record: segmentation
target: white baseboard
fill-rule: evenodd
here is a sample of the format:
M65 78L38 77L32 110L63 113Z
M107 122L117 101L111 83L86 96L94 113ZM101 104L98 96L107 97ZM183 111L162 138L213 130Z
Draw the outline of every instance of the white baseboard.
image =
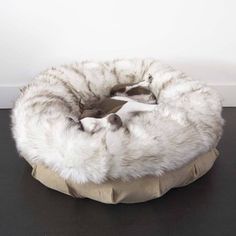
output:
M0 109L7 109L12 108L16 99L19 95L20 92L19 87L15 86L0 86Z
M211 87L215 88L219 93L223 99L223 106L226 107L236 107L236 84L232 84L234 85L211 85Z
M19 87L15 86L0 86L0 109L8 109L13 107L14 103L14 102L19 94ZM213 87L219 92L223 99L223 106L226 107L236 107L236 85L210 85Z

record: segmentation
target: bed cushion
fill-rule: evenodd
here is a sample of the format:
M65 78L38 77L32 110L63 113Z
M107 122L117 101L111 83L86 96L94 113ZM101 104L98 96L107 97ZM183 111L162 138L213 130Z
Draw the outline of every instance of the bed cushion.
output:
M12 129L18 152L23 157L32 165L33 169L32 175L47 186L75 197L85 197L108 203L129 202L140 202L159 197L172 188L187 185L207 172L213 164L218 154L216 148L222 134L224 121L221 114L222 108L221 99L215 90L195 80L181 72L161 63L157 60L147 59L122 59L105 62L95 62L87 61L49 69L41 73L27 86L23 89L12 111ZM121 86L132 83L147 83L150 91L157 101L153 110L134 115L122 121L122 125L115 129L111 129L109 124L95 132L87 132L81 124L81 120L91 120L87 106L95 104L95 108L102 108L102 120L107 124L109 120L106 114L118 112L131 103L126 103L122 108L123 102L119 101L111 101L110 95ZM134 94L139 90L135 89Z

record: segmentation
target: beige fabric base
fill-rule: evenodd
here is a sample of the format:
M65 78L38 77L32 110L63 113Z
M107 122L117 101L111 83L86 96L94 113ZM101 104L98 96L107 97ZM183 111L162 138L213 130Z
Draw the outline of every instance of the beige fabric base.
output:
M211 169L211 168L219 154L217 150L215 149L205 154L200 156L186 166L176 170L170 171L159 177L153 176L148 176L133 180L130 182L124 182L117 180L111 180L99 185L94 183L78 184L63 180L59 175L46 167L42 165L33 165L32 176L46 186L57 191L79 198L89 198L100 202L114 204L122 202L123 203L134 203L147 201L159 197L163 195L172 188L188 185L202 176Z

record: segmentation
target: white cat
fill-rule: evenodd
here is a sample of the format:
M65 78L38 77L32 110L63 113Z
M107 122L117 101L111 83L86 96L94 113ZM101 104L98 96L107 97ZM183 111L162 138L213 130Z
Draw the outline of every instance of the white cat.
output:
M80 128L86 132L94 133L98 132L102 129L109 129L115 131L120 128L125 126L133 117L139 115L144 112L150 112L155 110L157 105L156 99L149 89L151 82L152 77L149 77L146 81L142 81L138 83L126 85L120 85L118 90L116 87L112 88L112 92L113 96L110 98L117 100L126 102L116 113L110 114L103 118L96 118L90 117L84 118L79 121Z

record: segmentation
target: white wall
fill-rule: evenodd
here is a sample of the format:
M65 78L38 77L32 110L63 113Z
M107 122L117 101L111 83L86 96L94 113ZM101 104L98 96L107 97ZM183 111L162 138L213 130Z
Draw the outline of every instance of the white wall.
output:
M25 84L41 71L50 66L85 59L107 59L119 57L156 57L186 72L194 78L205 81L215 86L224 85L236 90L236 0L124 0L42 0L38 1L28 0L2 0L0 6L0 106L10 106L7 89ZM14 95L10 100L14 100Z

